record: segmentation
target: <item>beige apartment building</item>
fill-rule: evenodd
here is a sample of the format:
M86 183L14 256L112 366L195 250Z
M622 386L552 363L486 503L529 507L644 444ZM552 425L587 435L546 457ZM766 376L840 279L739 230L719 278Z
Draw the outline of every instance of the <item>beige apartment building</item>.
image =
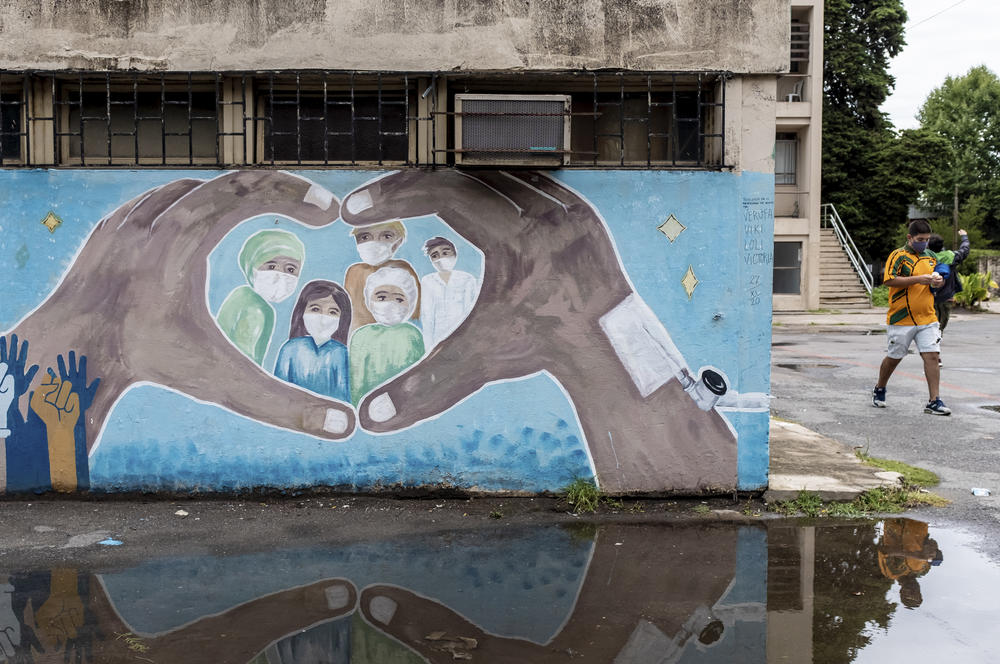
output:
M823 4L821 0L797 0L791 4L790 59L789 72L778 76L775 127L775 229L773 306L776 311L816 309L820 306L821 163L823 71Z

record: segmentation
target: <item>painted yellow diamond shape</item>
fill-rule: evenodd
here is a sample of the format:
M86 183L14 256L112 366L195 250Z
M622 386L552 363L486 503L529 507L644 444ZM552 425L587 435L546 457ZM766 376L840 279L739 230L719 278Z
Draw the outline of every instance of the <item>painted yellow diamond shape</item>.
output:
M673 214L670 214L668 218L657 228L673 243L686 228L684 225L679 222Z
M682 284L688 296L689 300L691 299L694 291L699 282L694 273L693 267L689 265L688 269L681 281Z
M53 234L57 227L61 225L63 222L53 211L49 211L45 218L40 222Z

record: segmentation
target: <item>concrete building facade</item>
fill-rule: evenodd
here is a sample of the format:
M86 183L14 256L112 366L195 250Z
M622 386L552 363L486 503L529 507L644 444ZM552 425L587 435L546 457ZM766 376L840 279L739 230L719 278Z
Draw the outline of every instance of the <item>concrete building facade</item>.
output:
M576 478L590 478L612 493L704 493L762 488L767 482L769 351L775 208L775 129L818 143L818 126L799 123L811 101L786 101L790 47L789 3L779 0L589 0L580 3L431 0L397 3L350 0L233 2L79 0L7 3L0 14L0 226L4 300L0 316L6 401L0 402L4 491L216 491L323 486L355 491L421 486L500 492L555 490ZM782 237L808 244L813 217L782 218ZM817 75L805 92L818 108Z
M773 305L775 310L788 311L816 309L820 307L820 258L823 70L823 2L819 0L795 0L791 7L790 57L789 70L778 77L775 149L775 260Z

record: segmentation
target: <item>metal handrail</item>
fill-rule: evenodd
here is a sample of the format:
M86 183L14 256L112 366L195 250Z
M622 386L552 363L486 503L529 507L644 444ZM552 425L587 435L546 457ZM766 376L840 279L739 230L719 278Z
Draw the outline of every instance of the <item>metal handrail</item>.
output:
M863 259L852 238L843 223L834 205L829 203L821 205L821 227L831 227L834 231L840 244L848 256L855 270L862 282L868 294L871 295L874 280L868 264Z

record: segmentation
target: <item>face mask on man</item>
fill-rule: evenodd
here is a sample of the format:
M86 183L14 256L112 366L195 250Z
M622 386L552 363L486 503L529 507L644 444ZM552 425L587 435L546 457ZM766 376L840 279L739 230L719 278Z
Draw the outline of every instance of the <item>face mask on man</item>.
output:
M362 261L367 264L373 266L378 265L390 258L393 254L394 250L392 242L378 241L370 241L357 245L357 250Z
M393 301L372 302L369 308L373 316L378 323L388 326L396 325L403 322L406 318L408 313L408 308L406 304Z
M253 289L265 300L272 303L277 303L286 299L295 292L299 280L298 276L274 270L254 270Z
M921 241L911 240L910 245L913 250L917 253L923 253L927 249L928 243L927 241Z
M431 262L437 270L447 272L452 271L457 263L457 256L445 256Z
M318 347L329 341L338 328L340 321L340 317L320 313L310 312L303 314L303 323L307 332L314 340Z

